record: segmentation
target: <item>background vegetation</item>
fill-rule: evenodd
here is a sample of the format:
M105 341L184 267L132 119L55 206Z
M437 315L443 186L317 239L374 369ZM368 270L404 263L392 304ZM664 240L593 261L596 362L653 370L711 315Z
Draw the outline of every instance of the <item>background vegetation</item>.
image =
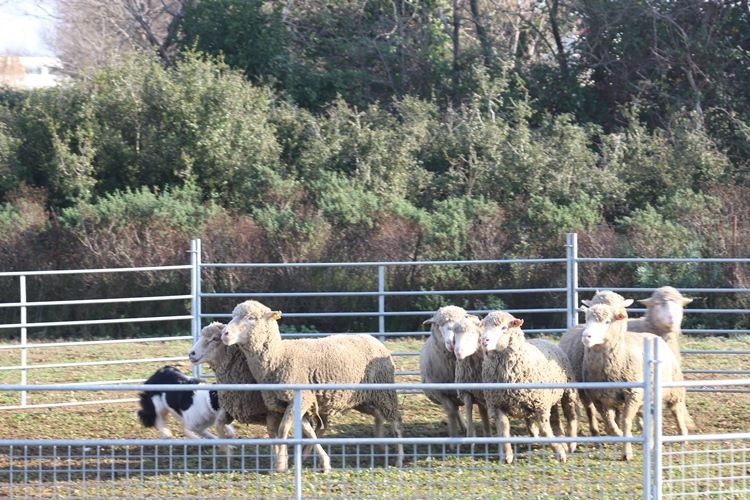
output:
M107 8L85 9L85 0L63 0L60 7L61 28L59 46L71 80L58 88L26 92L4 91L0 97L0 270L16 270L182 264L189 238L203 238L208 261L317 261L560 257L564 233L578 231L582 256L745 256L750 242L750 14L746 1L600 1L488 2L481 0L301 2L222 0L108 3ZM640 266L626 269L597 268L597 275L582 278L614 286L749 286L746 266L727 270ZM549 283L554 270L539 269L531 276L425 272L403 278L415 287L517 286L519 282ZM149 284L124 276L83 283L67 277L44 292L106 290L111 296L128 295ZM267 286L320 289L330 275L269 276ZM108 36L91 49L82 43L93 26ZM214 276L213 286L246 286L233 276ZM167 295L180 287L182 276L156 284ZM17 293L7 286L0 293L4 301L16 301Z

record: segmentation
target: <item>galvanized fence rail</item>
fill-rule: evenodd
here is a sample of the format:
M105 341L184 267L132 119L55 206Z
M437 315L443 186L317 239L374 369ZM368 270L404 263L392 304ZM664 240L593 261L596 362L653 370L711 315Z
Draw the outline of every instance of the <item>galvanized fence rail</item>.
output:
M629 492L639 491L644 498L660 498L658 466L662 429L659 398L658 352L647 342L644 347L643 381L626 383L526 384L453 384L454 388L482 390L577 388L639 388L645 393L643 434L631 437L606 436L594 437L477 437L473 438L405 436L401 438L347 437L304 438L301 425L301 393L310 390L387 390L407 394L446 388L446 384L297 384L281 386L270 384L245 385L211 384L215 390L273 390L281 387L294 393L294 431L288 439L185 439L176 444L174 440L105 439L65 440L0 439L0 492L10 498L52 496L114 497L127 496L157 497L167 490L175 496L190 497L189 488L180 492L175 485L176 477L195 477L202 484L198 497L224 496L246 498L262 497L273 491L296 498L326 496L325 491L349 491L354 476L330 474L304 474L310 467L303 464L302 450L305 445L319 444L325 447L339 473L349 471L356 474L373 468L382 468L385 480L409 482L409 471L427 470L429 474L455 474L451 461L470 467L475 491L491 491L497 481L492 475L497 467L520 467L515 465L497 465L497 448L503 442L510 442L527 460L527 473L542 478L552 470L568 466L547 463L545 445L555 442L594 447L587 455L570 459L591 462L581 472L590 473L591 468L602 467ZM71 391L92 390L113 391L162 390L187 391L201 386L169 385L93 385L85 389L78 386L52 385L5 385L1 391ZM599 445L620 446L625 443L638 444L641 451L640 465L613 460L599 454L596 460L589 460ZM290 446L294 451L290 474L269 474L275 466L269 449L274 445ZM396 456L392 449L395 444L409 445L404 465L393 467ZM580 484L562 482L558 486L577 494ZM468 453L445 451L451 446L459 447L472 445ZM233 445L236 450L226 451L218 445ZM446 464L429 466L431 459ZM372 446L385 446L385 451L378 451ZM269 490L266 480L277 484ZM552 486L540 483L543 489Z
M125 364L137 366L185 361L185 355L167 356L151 355L138 358L103 360L94 362L32 363L28 357L31 350L61 350L73 345L83 346L196 341L203 323L229 318L229 310L213 309L216 299L233 299L237 302L251 298L273 303L275 299L294 298L303 299L369 297L377 302L372 310L308 312L283 311L286 318L296 319L342 318L347 319L377 318L377 330L357 333L371 333L382 340L408 337L421 338L429 333L423 330L393 331L388 329L386 319L398 317L427 319L433 311L419 309L399 310L390 305L394 299L436 296L446 297L478 295L500 297L543 294L553 300L538 307L505 310L523 318L544 313L551 323L524 330L529 334L558 334L579 321L580 294L592 294L598 289L612 289L626 295L649 296L651 288L616 288L603 283L592 286L579 286L580 267L592 264L613 263L711 263L725 265L750 265L749 258L591 258L578 256L577 235L568 234L565 257L545 259L504 259L461 261L310 263L233 263L203 262L201 240L192 240L190 247L190 264L173 266L47 271L0 272L0 278L18 279L19 301L0 303L0 309L17 309L19 322L0 324L0 335L18 332L18 341L0 345L0 351L18 352L18 363L0 366L0 372L20 373L20 384L35 382L32 373L39 370L72 370L85 366ZM506 289L475 289L393 290L388 287L390 273L399 269L423 266L532 266L537 264L559 264L561 273L559 286ZM31 277L120 273L168 273L189 271L184 294L164 296L112 297L84 300L27 301L27 279ZM222 269L275 269L354 269L363 273L372 272L375 284L371 290L280 291L202 291L204 273ZM102 325L104 333L109 325L145 322L177 322L185 325L185 335L130 339L65 342L33 342L33 332L43 329L50 331L83 325ZM34 308L50 307L83 308L96 304L176 302L188 303L184 314L140 317L136 316L73 321L35 322L28 320L28 312ZM750 288L720 287L716 288L680 288L684 294L746 294L750 299ZM684 371L693 376L748 376L750 370L720 368ZM709 335L747 335L750 329L708 328L683 329L686 334ZM717 314L747 315L750 309L718 309L687 307L686 316ZM16 405L0 404L0 410L38 406L69 405L69 401L36 405L30 403L26 392L21 391ZM693 350L684 350L685 355L715 354L725 356L748 356L749 350ZM143 373L138 377L115 380L97 380L89 382L135 383L144 379ZM419 352L414 350L393 352L396 357L415 358ZM336 332L296 333L295 336L321 336ZM414 370L398 372L400 377L417 375ZM83 401L72 404L98 404L103 401ZM194 376L201 376L200 367L194 367ZM629 310L636 314L645 310L635 307ZM473 310L480 315L487 310Z
M135 401L121 398L29 403L28 394L36 391L89 394L102 390L126 394L140 389L144 377L71 383L39 384L33 377L33 372L184 361L186 356L166 356L147 348L144 356L83 362L30 363L29 351L112 344L193 342L207 320L228 318L228 310L211 309L214 299L258 299L270 303L276 298L369 297L376 301L373 310L310 312L284 311L287 318L377 318L377 329L369 332L382 340L428 335L425 331L389 331L387 318L406 317L425 319L433 312L419 309L393 310L392 299L404 297L533 294L545 294L560 301L533 308L509 310L516 315L544 314L560 319L526 333L556 334L577 323L580 294L592 294L598 289L613 289L621 293L649 296L651 288L614 288L605 283L579 285L580 266L607 263L703 263L747 265L750 259L636 259L586 258L578 256L577 239L572 233L566 240L566 256L558 259L508 259L469 261L312 263L203 263L200 240L191 241L191 264L182 266L0 273L0 278L18 279L19 301L0 304L18 311L19 321L0 325L0 332L18 332L18 342L0 346L0 351L19 351L18 364L0 366L0 373L20 373L19 383L2 385L0 393L18 394L17 404L0 405L0 411ZM394 475L357 481L365 471L381 468L388 458L372 445L394 445L394 439L325 437L318 440L331 453L336 452L341 471L354 470L358 475L309 475L300 465L301 454L295 454L294 477L266 476L271 467L270 439L241 439L232 442L240 450L231 455L220 450L215 442L179 440L28 440L0 439L0 496L19 497L58 496L115 497L125 490L128 496L181 496L201 498L220 495L252 497L374 496L365 489L378 480L399 487L405 496L425 497L443 493L431 482L411 475L414 470L454 479L468 466L450 445L474 443L485 450L471 455L476 462L468 470L471 480L458 486L469 492L477 478L491 488L493 475L504 474L496 459L497 438L404 437L404 442L412 447L406 462L413 464ZM744 498L750 495L750 436L746 433L695 435L684 439L663 434L661 407L655 404L662 384L656 380L654 396L648 389L643 432L630 440L643 446L639 463L618 463L611 448L629 439L617 437L578 438L595 460L551 475L551 468L535 462L544 452L545 439L515 437L510 440L518 449L527 451L527 475L502 478L511 492L530 479L538 483L540 490L528 491L530 496L543 496L551 491L567 491L570 496L600 495L601 491L591 477L616 477L608 467L618 467L623 478L622 495L657 499L663 496ZM561 266L560 283L543 288L448 290L390 290L388 284L392 269L417 266L530 265L552 264ZM169 272L190 272L184 293L165 296L111 297L85 300L27 301L27 278L59 274ZM374 273L375 285L371 290L303 291L202 291L203 273L221 269L275 268L348 268ZM144 322L184 322L186 335L163 337L73 342L34 342L29 332L88 324L107 325ZM184 314L59 322L29 322L28 310L38 307L86 307L93 304L162 302L179 301L189 304ZM689 391L749 391L748 369L719 368L684 371L692 376L723 377L727 379L683 382ZM686 294L749 294L750 289L728 287L679 289ZM747 335L750 330L708 327L683 331L699 335ZM686 308L686 315L747 314L749 309ZM683 354L749 355L749 350L687 350ZM396 384L406 399L423 389L422 385ZM298 450L310 442L298 433L285 442ZM417 351L395 352L396 357L417 357ZM237 470L257 472L251 478L235 476ZM319 336L332 332L298 333L294 336ZM399 376L414 376L414 371L400 371ZM642 482L633 489L633 478ZM292 387L296 394L305 387Z

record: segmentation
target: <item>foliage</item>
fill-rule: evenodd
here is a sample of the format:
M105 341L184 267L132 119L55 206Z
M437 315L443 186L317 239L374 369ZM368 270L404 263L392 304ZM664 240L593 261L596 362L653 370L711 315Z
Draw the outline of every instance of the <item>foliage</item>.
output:
M556 2L501 4L477 1L279 2L218 0L196 2L169 20L169 31L179 23L177 54L128 51L54 89L0 93L0 241L2 269L102 267L185 262L186 240L199 235L215 261L299 261L414 260L560 256L565 232L579 232L582 254L601 256L740 256L750 243L750 136L747 13L738 2ZM515 266L500 271L456 266L439 270L406 270L389 278L389 286L415 289L516 286L520 283L549 283L556 276L552 268ZM630 269L598 264L583 273L622 286L689 285L718 279L743 288L750 285L742 265L727 271L647 264ZM252 276L258 288L295 284L304 289L355 282L370 287L368 278L318 273L267 272ZM251 279L238 270L207 270L208 286L218 290L241 287ZM124 292L136 286L124 278L116 283L86 283ZM477 308L492 298L454 298ZM351 300L353 310L367 304Z
M222 55L227 64L233 67L243 69L247 77L254 81L263 80L273 77L283 81L286 77L287 47L289 43L288 36L283 27L280 9L274 5L269 6L261 0L215 0L194 3L187 8L181 25L182 37L179 45L184 49L195 49L207 54Z

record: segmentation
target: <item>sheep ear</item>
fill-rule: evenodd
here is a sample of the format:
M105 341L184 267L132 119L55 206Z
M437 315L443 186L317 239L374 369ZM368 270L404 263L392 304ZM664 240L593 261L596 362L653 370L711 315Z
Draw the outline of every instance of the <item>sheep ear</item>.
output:
M590 308L586 306L588 305L583 305L578 308L578 310L581 312L586 313L586 311Z
M514 318L511 322L510 325L510 327L515 328L521 327L523 325L524 321L523 319Z
M265 315L266 319L270 320L274 320L279 321L277 320L281 319L282 315L281 311L271 311Z
M638 302L648 307L652 303L652 299L650 298L646 298L648 299L639 299Z
M692 298L683 297L682 302L683 307L691 303L694 299Z
M628 307L632 305L634 301L633 299L626 299L623 303L623 307Z
M581 301L584 306L589 306L589 307L593 305L592 302L592 300L585 299Z
M434 323L434 318L431 318L426 320L421 324L426 325L432 325L433 321Z

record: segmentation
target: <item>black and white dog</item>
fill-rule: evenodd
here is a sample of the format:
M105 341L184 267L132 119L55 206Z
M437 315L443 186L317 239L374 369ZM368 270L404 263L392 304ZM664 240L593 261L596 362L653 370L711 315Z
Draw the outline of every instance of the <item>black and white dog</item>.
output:
M217 438L211 433L206 429L214 425L219 436L226 438L235 438L235 433L231 423L233 419L226 411L219 407L217 391L213 390L178 391L147 391L139 393L141 409L136 413L145 428L156 427L164 438L172 438L172 433L166 426L165 417L170 413L182 422L184 433L188 438ZM164 366L158 370L143 383L148 384L201 384L199 379L189 377L173 366Z

